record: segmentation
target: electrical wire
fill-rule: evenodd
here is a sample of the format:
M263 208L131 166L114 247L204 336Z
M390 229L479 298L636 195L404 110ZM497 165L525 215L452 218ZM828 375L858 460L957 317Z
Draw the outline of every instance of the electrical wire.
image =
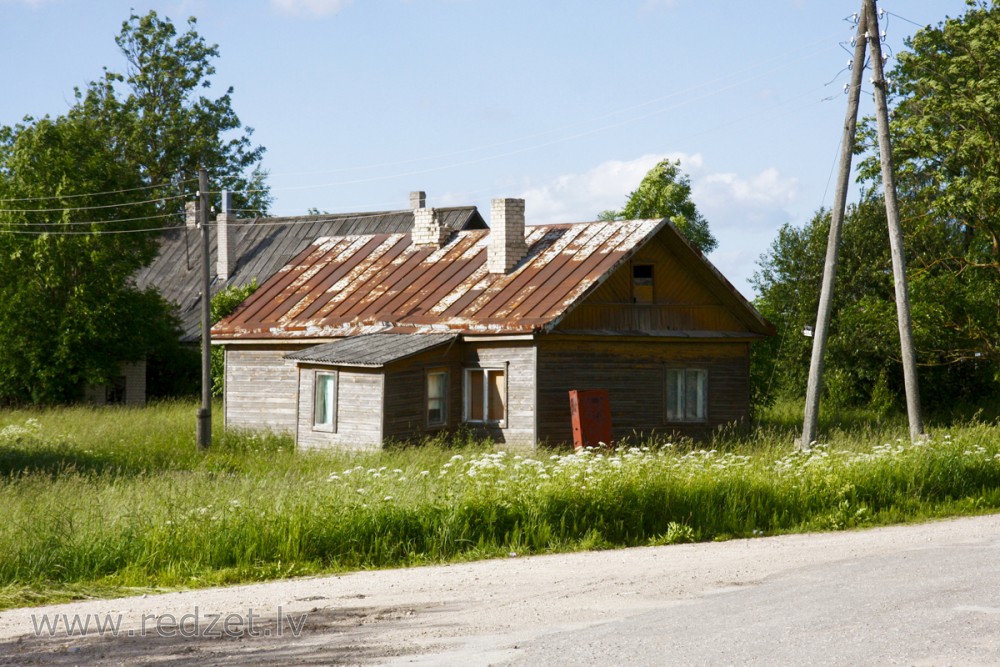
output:
M126 193L159 188L176 188L180 185L185 183L196 182L198 179L185 179L174 183L156 184L126 189L68 195L54 195L34 197L18 198L0 198L0 202L12 202L41 201L51 199L69 199L85 197L94 197L115 194L122 194Z
M118 218L103 220L81 221L63 221L41 222L17 222L12 224L18 227L35 227L59 225L60 226L78 226L108 224L151 220L171 218L175 218L179 214L173 213L167 213L158 215L127 218Z
M174 225L151 228L119 230L79 231L63 231L59 230L47 231L25 231L14 229L10 229L0 228L0 234L36 236L95 236L162 232L174 229L181 229L185 227L184 225Z
M0 209L0 213L54 213L84 211L97 210L103 210L151 204L186 198L188 195L171 195L147 200L100 205L79 207L74 207L27 209Z

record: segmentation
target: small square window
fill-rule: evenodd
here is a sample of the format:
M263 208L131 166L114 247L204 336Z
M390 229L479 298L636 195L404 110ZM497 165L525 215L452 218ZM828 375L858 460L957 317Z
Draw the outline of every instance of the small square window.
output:
M315 376L313 426L314 430L336 432L337 377L337 373L316 371Z
M706 390L707 372L702 369L668 369L666 373L666 421L671 422L697 422L706 420Z
M432 426L439 426L447 423L447 395L448 373L444 370L427 371L426 379L427 407L427 425Z
M653 265L645 264L637 264L632 266L633 280L633 303L653 303L654 299L654 269Z

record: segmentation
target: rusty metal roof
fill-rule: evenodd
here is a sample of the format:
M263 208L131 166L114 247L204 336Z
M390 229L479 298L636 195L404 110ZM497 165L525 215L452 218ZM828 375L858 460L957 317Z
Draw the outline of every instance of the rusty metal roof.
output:
M369 367L381 367L389 363L394 362L454 341L458 338L458 334L423 334L405 335L389 333L377 333L339 339L333 342L318 345L284 355L286 359L322 364Z
M490 274L487 269L488 230L459 231L442 248L414 246L408 233L319 238L247 300L237 312L215 325L212 336L221 339L309 339L339 337L384 331L419 333L448 332L479 334L521 334L552 329L569 310L668 223L662 219L531 226L526 228L527 255L507 274Z
M242 286L256 278L261 284L278 271L319 237L381 233L405 233L412 229L414 219L413 210L326 214L237 220L231 224L235 233L236 263L228 280L222 281L215 277L217 238L216 225L210 225L210 255L213 294L227 286ZM157 259L134 276L139 288L153 287L167 300L177 305L182 328L182 341L196 341L199 337L201 312L200 308L201 278L200 230L181 228L162 233ZM483 229L487 226L475 206L437 208L441 224L450 229Z

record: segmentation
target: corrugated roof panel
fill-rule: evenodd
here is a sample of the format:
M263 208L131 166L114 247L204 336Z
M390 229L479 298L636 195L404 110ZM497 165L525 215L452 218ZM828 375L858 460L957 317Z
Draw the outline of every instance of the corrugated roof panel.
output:
M215 278L212 285L213 294L227 286L242 286L255 278L262 284L294 259L317 238L365 233L409 233L413 224L413 210L298 216L237 220L234 224L237 255L233 273L226 282ZM200 231L188 228L163 232L158 255L151 265L136 273L135 282L140 289L153 287L167 300L177 305L183 334L181 340L192 341L198 339L200 327L201 260ZM487 227L475 207L437 208L442 224L450 229L482 229ZM216 264L216 228L213 224L210 228L210 261L213 277Z
M252 300L271 300L267 306L250 305L236 317L221 323L214 332L221 337L335 336L387 329L413 332L447 330L459 332L524 333L552 326L654 235L669 225L661 219L528 227L526 231L527 254L511 273L498 275L487 273L487 231L456 232L443 248L413 246L409 237L377 236L348 237L312 253L305 253L287 270L295 276L279 276Z
M284 355L286 359L323 364L372 367L379 367L452 342L458 338L457 334L418 334L408 335L396 333L375 333L344 338Z

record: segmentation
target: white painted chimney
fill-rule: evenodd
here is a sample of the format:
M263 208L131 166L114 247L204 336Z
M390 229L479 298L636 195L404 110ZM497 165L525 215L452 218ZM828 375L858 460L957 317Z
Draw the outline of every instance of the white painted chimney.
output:
M489 274L505 274L526 256L524 199L511 198L494 198L491 203L490 240L487 259Z
M410 209L418 209L426 207L426 193L423 191L411 191L409 196L410 204Z
M451 232L441 224L439 214L435 208L420 208L413 209L414 221L412 233L412 243L417 246L430 246L441 248L446 244L450 236Z
M232 207L231 192L223 190L221 194L222 198L221 212L216 216L217 238L217 276L224 281L228 280L235 269L236 261L236 216L231 213Z

